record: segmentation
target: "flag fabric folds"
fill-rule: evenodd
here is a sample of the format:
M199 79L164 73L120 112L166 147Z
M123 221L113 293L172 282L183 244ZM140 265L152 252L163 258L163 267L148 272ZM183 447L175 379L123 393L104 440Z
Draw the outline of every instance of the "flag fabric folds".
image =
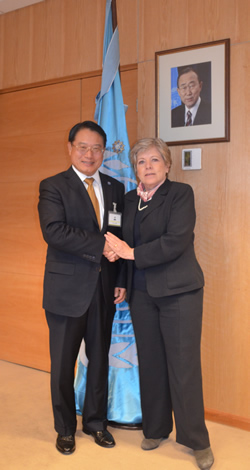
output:
M129 160L129 151L130 149L125 116L126 106L124 105L119 72L120 55L119 54L119 38L118 27L113 33L112 20L111 0L107 0L106 5L105 30L104 34L103 55L103 68L101 89L96 98L96 108L94 118L105 131L107 135L107 141L102 170L105 173L118 179L124 183L126 191L134 189L136 185L136 179Z
M129 160L129 153L130 149L125 116L126 106L124 105L119 72L119 38L118 27L113 33L111 0L107 0L106 5L104 38L103 47L103 64L101 89L96 98L96 108L94 118L107 134L107 143L103 163L100 171L116 178L124 183L126 192L136 187L136 179ZM117 307L113 324L111 344L109 358L109 384L108 407L108 420L121 424L134 426L141 423L141 412L137 353L133 329L128 304L124 302ZM87 359L85 353L85 346L83 341L78 358L78 364L75 382L76 413L81 414L84 400L87 369Z

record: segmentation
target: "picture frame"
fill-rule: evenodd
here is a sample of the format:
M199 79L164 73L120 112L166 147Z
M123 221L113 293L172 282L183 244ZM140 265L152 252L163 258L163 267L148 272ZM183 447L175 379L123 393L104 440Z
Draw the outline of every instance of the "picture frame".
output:
M169 146L176 145L196 144L218 142L226 142L230 140L230 98L229 94L230 76L230 38L211 42L163 51L155 52L156 84L156 135L166 142ZM191 125L189 125L187 112L191 110Z

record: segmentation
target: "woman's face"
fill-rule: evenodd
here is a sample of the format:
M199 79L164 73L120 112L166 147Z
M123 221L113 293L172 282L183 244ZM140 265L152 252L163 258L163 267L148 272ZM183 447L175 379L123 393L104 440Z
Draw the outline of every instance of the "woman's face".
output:
M166 164L156 147L153 146L145 151L141 151L137 156L136 168L138 177L145 187L146 191L148 191L152 189L161 183L165 182L166 175L169 171L169 165Z

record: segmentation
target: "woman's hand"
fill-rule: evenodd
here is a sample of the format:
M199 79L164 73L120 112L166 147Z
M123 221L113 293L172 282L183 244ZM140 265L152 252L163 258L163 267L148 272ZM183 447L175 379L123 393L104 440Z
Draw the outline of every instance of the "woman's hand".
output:
M114 252L121 258L130 260L134 260L134 249L129 247L129 245L125 242L121 240L110 232L106 232L108 233L104 235L108 244L111 248L113 252Z
M126 289L124 288L115 287L114 293L115 301L114 299L114 304L118 304L124 301L126 296Z

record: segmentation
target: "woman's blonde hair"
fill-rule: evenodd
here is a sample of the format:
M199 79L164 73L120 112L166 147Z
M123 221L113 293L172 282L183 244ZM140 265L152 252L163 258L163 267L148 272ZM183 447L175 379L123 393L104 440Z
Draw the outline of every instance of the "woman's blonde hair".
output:
M169 148L165 142L162 139L158 138L143 138L136 142L136 144L131 148L130 155L131 165L132 163L135 173L137 173L137 158L140 153L143 152L147 151L149 148L154 147L156 148L162 157L164 161L170 170L172 162L171 153Z

